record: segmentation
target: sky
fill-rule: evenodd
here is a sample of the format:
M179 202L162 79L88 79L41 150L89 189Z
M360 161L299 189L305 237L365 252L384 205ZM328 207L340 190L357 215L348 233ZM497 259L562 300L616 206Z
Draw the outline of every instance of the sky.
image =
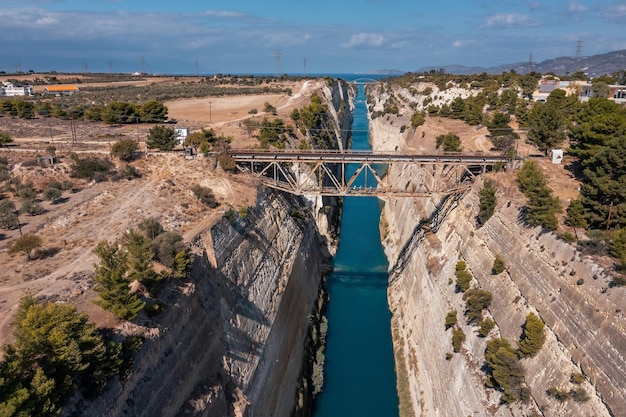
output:
M530 61L531 53L533 62L565 56L586 56L626 49L626 1L496 0L228 0L0 0L0 71L117 72L145 72L153 74L319 74L370 73L386 69L409 71L452 64L484 67Z

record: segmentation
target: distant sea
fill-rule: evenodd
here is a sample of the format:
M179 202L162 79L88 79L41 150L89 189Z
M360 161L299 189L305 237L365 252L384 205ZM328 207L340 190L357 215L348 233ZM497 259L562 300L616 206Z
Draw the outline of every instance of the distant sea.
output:
M372 79L377 80L394 76L398 76L391 74L382 74L378 73L374 74L360 73L313 73L309 74L285 74L289 76L300 77L318 77L323 78L325 77L338 78L342 79L346 81L353 81L359 79ZM269 76L274 76L275 74L262 73L250 74L246 74L242 73L240 74L231 74L242 76L247 75L268 77Z

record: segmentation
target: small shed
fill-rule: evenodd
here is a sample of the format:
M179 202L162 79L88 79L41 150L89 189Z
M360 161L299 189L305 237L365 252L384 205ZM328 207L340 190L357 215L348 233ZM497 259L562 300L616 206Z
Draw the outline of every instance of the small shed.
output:
M561 164L563 159L563 150L561 149L552 149L551 152L551 160L553 164Z

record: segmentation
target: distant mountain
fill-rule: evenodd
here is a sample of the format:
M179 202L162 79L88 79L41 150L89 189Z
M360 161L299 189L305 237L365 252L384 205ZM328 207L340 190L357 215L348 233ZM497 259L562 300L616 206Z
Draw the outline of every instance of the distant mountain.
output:
M368 73L371 74L392 75L401 75L406 73L407 72L397 69L381 69L377 70L374 70Z
M603 54L577 58L573 57L561 57L543 61L539 63L532 63L532 70L541 73L545 73L552 72L558 75L564 75L573 73L581 70L590 76L597 76L609 74L619 71L626 70L626 50L620 50ZM424 67L417 70L417 72L424 72L442 69L449 74L474 74L483 72L493 74L500 74L504 72L508 72L513 69L518 73L523 74L529 72L529 62L518 62L518 63L487 67L470 67L459 65L449 65L441 67Z

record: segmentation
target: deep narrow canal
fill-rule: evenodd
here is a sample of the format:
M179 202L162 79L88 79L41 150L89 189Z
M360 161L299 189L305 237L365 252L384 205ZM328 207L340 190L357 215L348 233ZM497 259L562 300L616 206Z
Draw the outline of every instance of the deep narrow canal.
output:
M390 314L387 302L387 261L381 245L379 232L380 204L376 197L347 197L344 201L339 247L334 261L335 270L328 280L330 299L327 311L329 326L324 374L325 379L323 392L318 396L313 417L390 417L399 415L390 325ZM359 88L353 124L352 149L370 150L366 104L362 84Z

